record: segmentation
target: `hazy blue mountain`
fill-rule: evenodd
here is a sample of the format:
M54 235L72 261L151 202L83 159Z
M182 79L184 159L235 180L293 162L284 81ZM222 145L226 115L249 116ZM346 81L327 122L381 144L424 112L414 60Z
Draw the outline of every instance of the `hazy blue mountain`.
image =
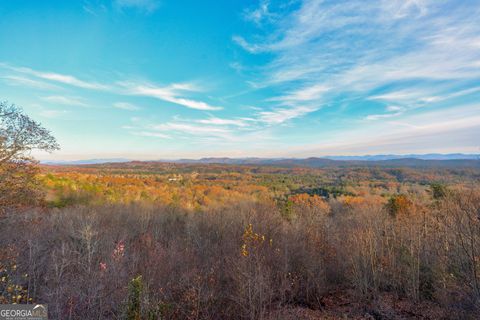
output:
M354 165L367 166L397 166L401 165L415 167L426 167L430 166L441 167L452 167L456 165L463 167L466 166L477 166L476 164L480 159L480 154L413 154L409 155L375 155L353 156L333 156L302 158L259 158L255 157L245 158L211 157L207 158L195 159L161 160L157 162L187 163L196 164L222 164L245 165L263 165L286 166L325 167L328 166L350 166ZM77 165L94 164L115 163L130 162L133 160L122 158L113 158L109 159L92 159L72 161L41 161L42 164L59 165Z
M51 161L39 161L43 164L54 165L78 165L93 164L112 163L116 163L129 162L133 160L122 158L112 158L110 159L93 159L79 160L69 161L65 160Z
M471 159L473 160L480 159L480 154L463 154L459 153L451 154L442 154L435 153L431 154L418 154L396 155L391 154L387 155L374 155L352 156L327 156L323 158L335 160L361 160L376 161L385 160L402 159L409 158L427 160L446 160L467 159Z

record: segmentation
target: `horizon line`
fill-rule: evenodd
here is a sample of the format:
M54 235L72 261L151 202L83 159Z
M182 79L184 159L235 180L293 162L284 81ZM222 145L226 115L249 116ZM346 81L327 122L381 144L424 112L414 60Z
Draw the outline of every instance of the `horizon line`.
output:
M108 161L117 162L158 162L196 161L208 159L219 159L242 160L252 159L273 160L286 160L291 159L302 160L315 158L320 159L336 160L331 158L363 158L386 157L409 157L416 158L430 156L446 157L450 156L469 157L479 157L478 159L470 159L473 160L480 160L480 154L480 153L466 153L456 152L454 153L384 153L372 154L350 155L335 154L329 155L297 157L293 156L282 156L272 157L250 156L239 157L231 156L214 156L192 157L170 158L160 158L142 159L134 158L112 157L104 157L77 158L72 160L62 159L38 159L36 160L43 164L54 163L66 163L92 161L100 161L108 163ZM430 159L433 160L467 160L464 158L451 158L449 159Z

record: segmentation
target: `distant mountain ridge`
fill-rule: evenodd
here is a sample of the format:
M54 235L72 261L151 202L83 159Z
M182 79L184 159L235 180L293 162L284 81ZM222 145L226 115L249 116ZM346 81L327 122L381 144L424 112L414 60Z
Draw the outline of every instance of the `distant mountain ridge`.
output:
M352 156L327 156L322 158L325 158L335 160L349 160L372 161L389 160L400 159L404 159L408 158L426 160L454 160L465 159L476 160L480 159L480 154L464 154L460 153L446 154L433 153L429 154L418 154L396 155L392 154L386 155L374 155Z
M360 166L384 166L426 167L480 167L480 154L458 154L422 154L400 155L375 155L353 156L333 156L302 158L259 158L255 157L243 158L213 157L197 159L162 160L142 162L152 162L192 164L220 164L243 165L264 165L286 167L298 166L301 167L324 167L333 166L337 167ZM131 162L135 160L120 158L115 158L111 159L96 159L72 161L46 161L40 163L50 165L87 165Z
M95 159L75 160L71 161L65 160L58 160L40 161L41 164L52 165L78 165L93 164L114 163L119 163L128 162L132 161L132 160L124 158L108 158L106 159Z
M190 160L186 159L170 162L190 164L219 164L242 165L274 166L281 167L308 167L312 168L335 167L401 167L424 168L480 168L480 158L476 159L430 159L408 158L397 158L382 160L337 160L326 158L322 158L310 157L312 158L299 159L295 158L275 159L250 158L242 159L218 158L205 158L197 160Z

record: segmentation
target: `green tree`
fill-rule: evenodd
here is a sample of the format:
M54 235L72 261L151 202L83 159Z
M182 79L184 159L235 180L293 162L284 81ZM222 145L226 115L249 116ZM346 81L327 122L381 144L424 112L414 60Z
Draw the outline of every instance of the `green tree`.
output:
M126 320L141 320L141 297L143 289L143 283L142 276L140 275L130 281L128 289L128 300L126 314Z
M444 184L438 183L432 183L430 186L433 198L437 200L440 199L444 198L447 194L448 190L446 186Z

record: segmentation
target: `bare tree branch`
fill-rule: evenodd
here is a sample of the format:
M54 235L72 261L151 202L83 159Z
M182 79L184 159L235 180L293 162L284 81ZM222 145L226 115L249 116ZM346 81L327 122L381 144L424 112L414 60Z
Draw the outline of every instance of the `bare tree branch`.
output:
M6 102L0 102L0 165L7 162L24 161L31 161L30 152L35 149L50 152L59 149L59 145L49 131L28 116L19 108Z

